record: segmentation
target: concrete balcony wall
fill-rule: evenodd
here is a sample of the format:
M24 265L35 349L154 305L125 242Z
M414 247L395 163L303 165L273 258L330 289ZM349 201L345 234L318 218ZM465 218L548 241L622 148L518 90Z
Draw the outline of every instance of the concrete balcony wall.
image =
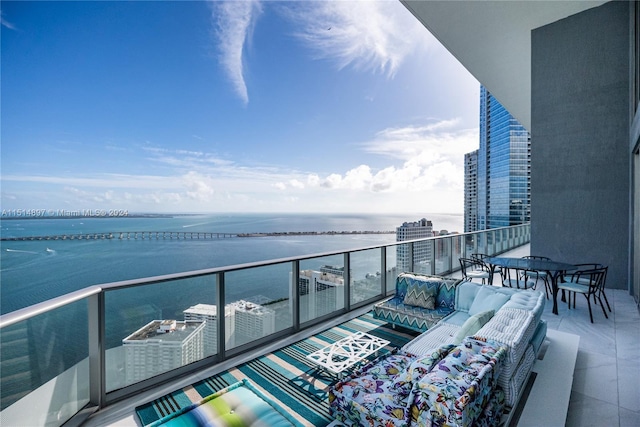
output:
M600 6L536 29L532 31L532 124L531 185L532 197L531 254L547 256L555 260L576 263L598 262L609 266L608 286L620 289L630 289L630 227L631 221L630 204L631 190L629 136L630 122L630 38L629 34L630 10L628 2L610 2Z

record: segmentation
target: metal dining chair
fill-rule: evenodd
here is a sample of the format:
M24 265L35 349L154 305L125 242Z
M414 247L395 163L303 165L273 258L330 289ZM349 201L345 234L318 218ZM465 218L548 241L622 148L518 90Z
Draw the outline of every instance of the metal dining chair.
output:
M520 289L535 289L536 284L535 280L530 278L532 274L535 274L535 271L531 271L515 268L501 267L499 271L501 278L502 282L502 286Z
M600 297L604 297L605 302L609 311L612 312L608 299L604 291L606 286L606 280L608 269L609 268L599 263L581 263L579 264L575 264L576 269L566 272L565 276L571 276L574 272L578 270L595 269L605 269L602 286L600 287L599 294ZM583 284L587 284L588 280L586 278L576 279ZM596 302L595 297L593 302Z
M548 273L545 271L541 271L536 270L532 271L524 272L528 277L525 279L531 279L535 280L534 290L537 288L538 279L542 279L545 285L545 294L547 299L549 299L549 294L552 293L551 284L549 280ZM530 255L528 256L524 256L521 258L528 259L537 259L542 260L551 261L551 259L547 257L541 256Z
M558 284L558 289L565 290L569 292L567 299L568 308L571 309L571 293L573 293L573 306L575 310L575 297L577 293L581 293L586 297L588 305L591 323L593 323L593 316L591 306L591 297L593 297L595 303L599 302L605 316L608 320L608 316L602 301L604 282L608 267L590 268L588 264L585 269L579 269L566 274L561 277ZM607 306L610 308L607 301Z
M482 284L485 284L487 279L489 278L489 270L487 266L482 262L474 259L468 258L459 258L462 274L463 278L471 281L474 279L481 279Z

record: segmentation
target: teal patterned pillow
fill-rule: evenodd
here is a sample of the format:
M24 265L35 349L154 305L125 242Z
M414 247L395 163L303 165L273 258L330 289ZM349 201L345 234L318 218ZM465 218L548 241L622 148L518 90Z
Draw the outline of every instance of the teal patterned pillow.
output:
M451 309L455 309L455 295L456 289L459 284L462 280L443 279L438 292L436 305L439 307L446 307Z
M437 282L426 282L418 283L414 282L409 284L407 288L407 292L404 299L404 304L409 305L422 307L428 309L434 309L436 304L436 296L438 292L439 286Z

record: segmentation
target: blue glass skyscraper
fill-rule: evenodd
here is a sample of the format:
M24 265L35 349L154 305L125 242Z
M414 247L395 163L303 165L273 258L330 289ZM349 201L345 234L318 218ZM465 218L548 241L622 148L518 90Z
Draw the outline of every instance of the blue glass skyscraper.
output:
M480 95L480 140L477 164L477 229L481 230L524 223L530 221L531 186L530 149L531 140L528 132L482 85Z

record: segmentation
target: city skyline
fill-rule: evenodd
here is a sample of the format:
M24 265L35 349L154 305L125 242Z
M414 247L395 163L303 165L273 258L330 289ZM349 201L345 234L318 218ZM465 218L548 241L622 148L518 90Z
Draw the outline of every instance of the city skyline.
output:
M9 2L2 4L2 209L121 209L133 212L293 212L360 212L392 213L405 210L408 197L414 212L463 213L463 154L478 146L478 83L399 2Z

